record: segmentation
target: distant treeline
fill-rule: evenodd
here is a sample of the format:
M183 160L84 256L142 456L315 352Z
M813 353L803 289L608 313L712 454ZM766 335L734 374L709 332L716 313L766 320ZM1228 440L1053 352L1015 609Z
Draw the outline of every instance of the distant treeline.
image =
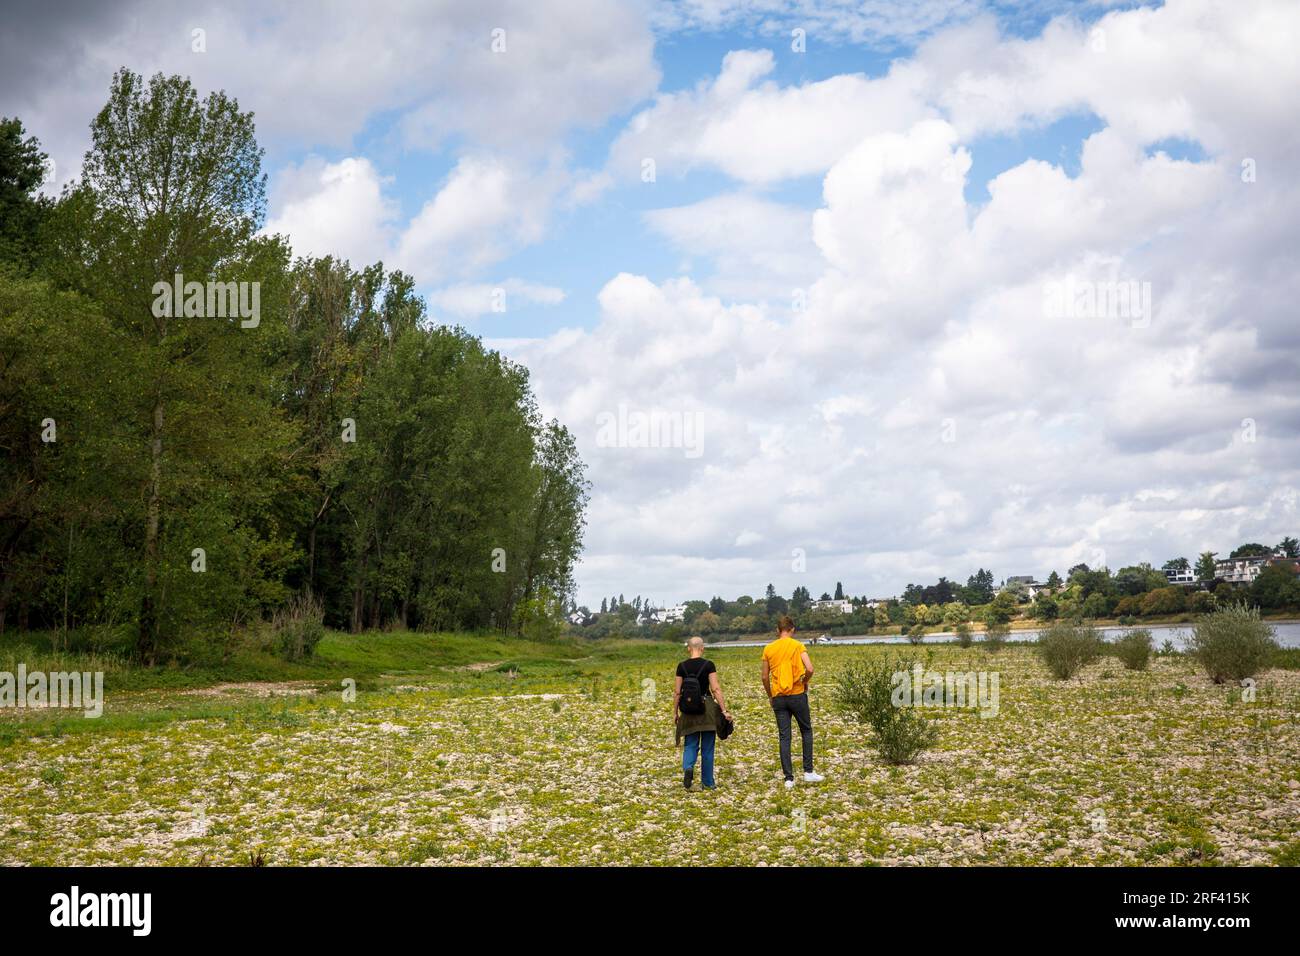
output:
M1184 558L1170 559L1160 570L1145 562L1111 571L1107 568L1091 569L1085 562L1071 567L1064 579L1054 570L1042 584L1012 577L996 588L992 571L981 568L962 585L942 577L932 585L907 584L901 598L875 599L847 595L842 583L835 584L834 601L847 601L849 606L818 606L807 587L796 587L788 600L768 584L764 596L685 601L680 621L657 622L639 596L629 603L620 595L603 600L599 612L572 606L570 619L578 633L591 637L638 636L676 640L688 634L742 636L773 632L781 615L792 614L799 628L834 634L858 634L898 626L906 632L971 623L1004 624L1021 617L1037 620L1121 618L1203 613L1228 604L1245 603L1268 610L1300 609L1300 541L1288 536L1274 548L1250 542L1231 551L1231 558L1271 559L1251 583L1230 583L1215 576L1215 553L1203 552L1195 566L1201 577L1190 585L1172 585L1165 571L1189 571L1194 566ZM831 601L833 595L823 592L821 602Z
M183 640L215 639L294 604L341 628L557 628L582 536L587 486L573 439L560 424L540 417L525 371L462 331L430 324L411 277L374 265L358 271L333 258L293 260L284 238L257 235L265 216L265 180L251 115L220 91L200 101L187 79L118 72L93 131L80 179L55 202L38 197L45 157L17 120L4 120L0 135L0 629L105 628L126 636L141 659L155 661Z

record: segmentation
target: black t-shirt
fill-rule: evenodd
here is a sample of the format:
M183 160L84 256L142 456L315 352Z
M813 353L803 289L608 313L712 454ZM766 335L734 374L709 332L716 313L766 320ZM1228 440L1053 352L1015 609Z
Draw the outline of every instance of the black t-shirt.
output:
M716 673L716 668L713 662L702 657L688 659L679 663L675 674L684 679L688 676L695 676L699 682L704 695L711 697L709 674Z

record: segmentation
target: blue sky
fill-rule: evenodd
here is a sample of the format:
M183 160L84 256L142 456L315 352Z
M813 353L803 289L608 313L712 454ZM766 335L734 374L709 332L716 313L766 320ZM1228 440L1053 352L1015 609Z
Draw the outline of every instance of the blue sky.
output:
M733 186L726 176L705 168L682 175L667 174L652 185L620 179L600 202L555 215L544 241L526 246L472 277L491 283L507 276L562 288L567 296L561 305L540 305L521 299L503 314L488 312L468 323L477 333L496 340L545 335L567 326L591 327L597 320L596 295L610 276L626 271L662 280L682 273L683 256L642 220L647 211L701 201ZM805 33L805 52L793 52L789 30L771 23L738 23L722 29L694 28L657 34L653 58L662 75L656 93L686 91L715 77L727 52L743 49L770 49L775 55L775 69L765 78L783 86L798 86L845 74L882 77L896 58L907 58L919 38L880 37L870 45L855 43L836 33ZM391 183L388 195L399 204L400 218L408 219L435 196L453 170L465 139L457 137L437 151L406 148L401 141L399 111L381 111L368 121L349 145L330 149L296 143L271 154L271 196L276 198L275 176L285 163L297 164L313 155L334 163L350 155L366 156ZM1007 134L982 137L971 144L973 161L964 192L972 206L986 201L988 180L1031 157L1055 163L1076 175L1081 143L1103 125L1093 114L1081 113ZM1054 14L1067 13L1083 23L1093 22L1110 8L1087 2L990 5L1007 37L1033 37ZM562 142L574 167L593 170L603 167L613 141L636 112L650 102L648 97L610 115L603 124L571 132ZM765 198L814 210L821 202L821 176L813 174L774 184L760 191ZM693 273L708 275L708 259L689 262ZM420 292L434 294L437 286L421 281Z
M200 90L225 89L255 113L269 176L269 228L287 236L297 253L384 262L414 274L436 320L461 323L528 369L542 409L573 431L593 486L578 600L618 593L664 602L798 587L887 597L911 582L1061 571L1080 561L1115 568L1300 533L1300 339L1294 319L1300 249L1300 132L1293 109L1300 82L1300 6L1286 0L1169 0L1165 3L797 0L508 0L418 5L376 0L363 18L342 0L307 7L284 0L132 1L68 11L34 3L0 39L0 114L21 116L58 164L51 190L76 177L90 120L118 67L187 74ZM631 414L654 424L653 432L602 433L600 422ZM1049 293L1067 286L1087 295L1063 315ZM505 313L487 307L493 289L506 290ZM656 182L640 181L643 158L656 160ZM793 28L806 29L806 52L791 50ZM507 49L489 48L498 27Z

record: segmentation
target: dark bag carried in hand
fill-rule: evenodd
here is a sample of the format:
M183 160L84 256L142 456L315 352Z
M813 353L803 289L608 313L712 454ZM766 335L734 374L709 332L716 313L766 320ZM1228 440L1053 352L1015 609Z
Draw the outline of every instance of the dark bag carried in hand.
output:
M723 713L719 712L717 732L717 738L720 740L726 740L734 731L734 721L728 718Z
M699 676L688 673L683 677L679 699L679 709L683 714L698 715L705 713L704 695Z

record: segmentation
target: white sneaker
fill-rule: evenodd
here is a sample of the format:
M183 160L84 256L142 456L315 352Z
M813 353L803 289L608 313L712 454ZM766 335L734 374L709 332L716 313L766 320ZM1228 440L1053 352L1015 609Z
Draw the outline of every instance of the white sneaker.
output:
M808 772L804 774L804 781L808 783L818 783L824 781L824 776L813 772Z
M784 785L786 789L792 789L795 785L795 781L792 779L788 779L784 781Z

